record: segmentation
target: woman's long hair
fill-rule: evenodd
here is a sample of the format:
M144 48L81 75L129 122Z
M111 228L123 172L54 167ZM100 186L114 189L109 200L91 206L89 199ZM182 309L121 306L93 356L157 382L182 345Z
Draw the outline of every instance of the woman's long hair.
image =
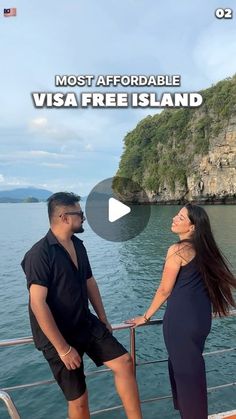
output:
M223 256L216 243L211 228L209 218L205 210L199 206L188 203L185 206L188 212L188 216L191 222L195 227L192 237L189 241L196 251L196 262L202 275L212 303L214 314L219 314L219 316L226 315L230 312L230 307L236 307L236 305L232 293L232 289L236 287L236 279L229 269L227 259Z

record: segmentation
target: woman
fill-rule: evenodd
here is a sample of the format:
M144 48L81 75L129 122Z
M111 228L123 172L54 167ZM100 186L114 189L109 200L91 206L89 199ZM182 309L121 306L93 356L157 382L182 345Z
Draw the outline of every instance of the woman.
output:
M204 209L196 205L188 204L173 218L171 230L179 236L180 241L169 248L165 263L161 282L151 303L144 315L128 321L136 327L147 322L168 298L167 308L163 320L163 329L165 342L169 357L168 361L169 373L175 409L179 409L182 419L207 419L207 392L205 366L202 354L206 338L210 332L212 312L216 315L227 315L231 306L235 308L235 302L232 295L232 288L236 286L236 280L230 271L225 260L217 246L212 233L208 216Z

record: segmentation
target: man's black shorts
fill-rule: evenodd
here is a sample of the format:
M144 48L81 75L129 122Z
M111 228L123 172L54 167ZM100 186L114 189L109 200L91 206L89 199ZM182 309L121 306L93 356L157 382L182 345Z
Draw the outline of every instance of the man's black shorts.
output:
M73 342L67 342L70 344L77 350L81 357L82 357L85 352L94 362L97 366L101 366L104 362L113 360L127 353L127 351L108 330L104 324L100 320L96 319L95 323L91 329L91 333L87 342L82 344L73 339ZM86 389L85 377L84 372L83 361L80 367L74 370L68 370L64 364L53 346L51 344L47 349L43 350L44 357L46 358L57 382L61 388L67 400L71 401L76 399L83 395Z

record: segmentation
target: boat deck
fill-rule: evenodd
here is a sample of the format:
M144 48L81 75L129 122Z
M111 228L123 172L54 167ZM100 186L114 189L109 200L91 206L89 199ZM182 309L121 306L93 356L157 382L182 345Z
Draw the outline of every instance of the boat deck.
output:
M225 413L220 413L212 415L209 416L208 419L236 419L236 410L232 410L234 411L223 412Z

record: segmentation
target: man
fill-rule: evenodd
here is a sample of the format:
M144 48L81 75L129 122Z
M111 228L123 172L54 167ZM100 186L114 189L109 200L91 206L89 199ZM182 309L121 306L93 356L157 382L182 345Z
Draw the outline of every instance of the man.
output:
M26 254L22 262L22 267L25 273L30 296L29 305L30 319L34 341L37 348L42 351L52 371L68 402L68 415L70 419L86 419L90 418L87 393L82 358L85 351L98 367L103 364L113 371L117 390L122 401L128 419L142 419L137 386L133 371L132 359L126 350L111 334L111 327L107 319L97 284L93 276L86 251L82 241L73 234L84 232L83 225L84 217L79 204L79 197L72 193L60 192L52 195L48 200L48 214L51 227L46 236L34 245ZM98 317L89 312L88 299L92 305Z

